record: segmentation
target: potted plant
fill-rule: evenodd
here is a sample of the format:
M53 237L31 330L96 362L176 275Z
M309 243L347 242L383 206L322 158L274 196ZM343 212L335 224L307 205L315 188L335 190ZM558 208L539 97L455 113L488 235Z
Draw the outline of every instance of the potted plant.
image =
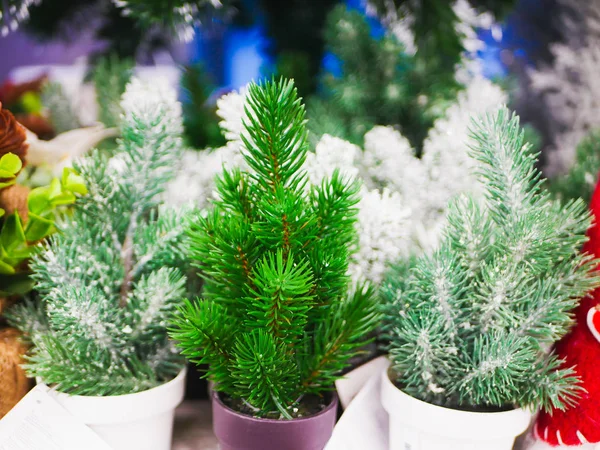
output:
M578 199L562 205L550 200L550 194L541 188L543 180L535 167L536 157L524 142L518 119L504 108L473 123L471 156L477 161L477 174L482 185L483 199L463 197L451 203L442 241L433 255L420 257L409 271L399 267L384 290L388 303L385 318L388 328L391 369L383 375L381 400L390 417L390 448L394 450L466 450L512 450L514 438L526 429L530 421L529 409L564 408L574 403L581 389L572 369L561 367L561 360L547 350L552 343L568 332L573 320L571 312L580 298L600 283L593 269L598 261L580 252L590 220L585 203Z
M213 402L214 430L223 450L252 449L322 449L330 437L336 418L337 399L334 393L334 382L376 324L378 316L371 288L362 285L350 291L348 267L355 231L358 185L336 171L319 185L309 185L303 166L308 151L304 108L291 81L271 81L261 85L251 84L246 101L246 117L242 134L243 154L248 170L224 170L217 180L217 199L211 212L192 221L190 241L192 258L204 275L203 299L188 301L176 317L170 333L188 359L199 364L209 364L207 375L214 387Z
M17 306L10 316L12 322L22 330L33 345L25 366L30 375L53 388L51 392L56 400L94 430L114 449L170 450L174 410L183 398L185 372L184 361L167 337L166 323L185 293L183 236L187 225L187 213L161 207L159 197L166 182L172 178L181 149L181 110L174 91L159 83L145 84L134 78L123 96L122 138L116 154L110 159L97 151L76 164L76 168L85 181L89 194L79 199L70 218L60 225L61 230L33 259L31 265L41 301Z

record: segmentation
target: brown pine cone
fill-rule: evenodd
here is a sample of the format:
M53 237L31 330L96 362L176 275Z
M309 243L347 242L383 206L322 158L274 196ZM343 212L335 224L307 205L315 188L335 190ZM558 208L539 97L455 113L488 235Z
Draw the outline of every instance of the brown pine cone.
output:
M0 419L17 403L22 399L29 390L31 386L31 382L27 377L20 365L24 362L23 357L27 349L20 339L20 334L15 328L6 328L0 331Z
M22 161L25 165L28 146L26 142L26 135L25 128L17 121L12 113L5 109L1 109L0 112L0 157L9 152L16 154ZM0 103L0 108L3 106Z
M17 210L23 222L26 222L28 218L28 211L27 200L30 189L27 187L20 185L13 185L1 190L0 191L0 208L4 209L8 216Z

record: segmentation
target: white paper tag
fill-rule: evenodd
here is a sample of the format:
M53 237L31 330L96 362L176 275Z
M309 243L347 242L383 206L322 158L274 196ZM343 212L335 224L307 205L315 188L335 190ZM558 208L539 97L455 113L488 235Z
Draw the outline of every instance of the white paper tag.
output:
M387 450L389 446L389 440L388 415L381 402L381 375L387 368L389 364L384 357L383 362L377 363L378 371L372 374L360 391L344 412L334 429L332 437L324 450Z
M386 356L380 356L360 366L348 373L342 378L335 382L337 393L343 408L346 409L350 403L365 385L367 381L375 375L381 373L382 370L389 365Z
M58 403L47 394L49 388L43 385L39 385L32 389L0 422L0 450L112 450L93 431L70 414Z

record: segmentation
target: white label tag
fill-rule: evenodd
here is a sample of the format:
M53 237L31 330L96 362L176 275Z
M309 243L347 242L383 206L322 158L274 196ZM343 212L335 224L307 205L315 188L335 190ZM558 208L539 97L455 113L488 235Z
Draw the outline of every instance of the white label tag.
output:
M343 378L336 380L335 384L339 399L344 409L345 409L364 386L368 380L376 374L380 374L382 370L388 366L389 364L385 356L380 356L358 367L345 375Z
M78 420L47 394L49 388L43 385L39 385L32 389L0 422L0 450L112 450L92 430Z
M389 364L383 357L384 363L378 362L379 370L371 375L360 391L346 409L334 429L332 437L324 450L386 450L390 448L389 443L388 415L381 402L381 375Z

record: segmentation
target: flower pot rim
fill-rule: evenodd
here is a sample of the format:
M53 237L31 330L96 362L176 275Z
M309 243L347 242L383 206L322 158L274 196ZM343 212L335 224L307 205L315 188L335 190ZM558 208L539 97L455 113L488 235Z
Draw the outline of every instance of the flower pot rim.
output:
M402 389L397 386L391 379L388 372L392 369L391 365L385 372L385 376L391 385L395 387L403 396L407 397L420 404L424 407L439 408L456 413L462 413L470 415L474 414L483 415L496 415L500 414L505 415L514 411L528 410L528 407L514 407L510 409L493 411L480 411L459 409L441 405L437 405L433 403L428 402L415 397L407 393Z
M475 412L448 408L422 401L409 395L401 390L391 381L388 369L381 373L381 401L384 408L389 415L391 421L398 422L409 428L419 430L423 433L427 433L454 439L462 439L467 435L474 441L487 441L500 438L515 437L527 429L531 419L531 412L526 409L518 408L506 411L490 412Z
M81 398L93 400L99 400L121 398L128 396L134 396L150 392L156 392L156 390L161 390L170 385L174 384L186 376L187 372L187 365L185 365L175 377L166 382L160 384L151 388L140 391L123 394L113 395L107 395L103 396L99 395L93 395L72 394L60 391L53 386L48 386L51 392L57 395L62 395L74 398ZM35 377L36 384L46 384L41 377Z
M176 408L183 401L187 369L185 366L175 378L165 383L143 391L126 394L110 396L95 396L73 395L52 389L47 393L53 398L64 408L87 424L98 425L133 422L166 413Z
M219 392L213 389L212 397L214 401L218 403L222 408L244 420L266 424L279 424L295 422L294 423L313 420L331 411L332 409L337 408L339 402L337 394L335 390L331 391L332 394L331 399L327 406L318 412L312 415L304 417L294 418L290 420L286 419L279 419L261 418L241 413L235 410L223 403L219 396Z

